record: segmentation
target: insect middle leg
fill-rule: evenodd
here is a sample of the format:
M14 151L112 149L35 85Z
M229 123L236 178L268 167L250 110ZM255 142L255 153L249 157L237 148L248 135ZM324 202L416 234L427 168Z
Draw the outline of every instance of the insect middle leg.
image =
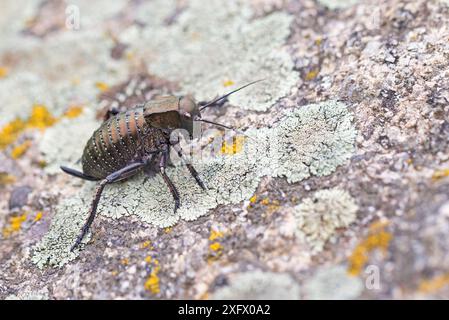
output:
M86 221L81 230L81 232L77 238L75 244L72 246L70 251L73 251L80 244L84 237L87 233L95 217L97 210L98 204L105 186L110 183L112 183L126 178L136 174L138 170L144 166L144 162L136 162L138 163L133 163L111 174L101 181L96 190L95 195L90 207L88 219Z
M175 202L175 206L174 210L175 214L177 210L180 206L180 199L179 194L175 186L170 179L166 173L167 159L168 161L169 151L169 145L164 145L161 152L160 167L160 172L171 193L173 197Z

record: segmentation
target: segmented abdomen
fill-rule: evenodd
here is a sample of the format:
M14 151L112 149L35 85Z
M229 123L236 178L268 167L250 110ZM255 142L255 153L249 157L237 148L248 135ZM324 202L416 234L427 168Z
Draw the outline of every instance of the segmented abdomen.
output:
M116 115L103 123L94 133L86 144L82 158L83 172L87 175L101 179L118 170L135 160L138 155L138 150L142 144L143 134L150 129L144 120L142 107L138 107Z

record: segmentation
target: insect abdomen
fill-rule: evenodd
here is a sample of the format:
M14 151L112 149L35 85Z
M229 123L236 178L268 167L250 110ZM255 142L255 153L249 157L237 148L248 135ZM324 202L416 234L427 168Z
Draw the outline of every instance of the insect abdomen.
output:
M101 179L122 168L135 159L140 146L142 142L142 135L149 129L143 116L143 108L139 107L116 115L104 122L94 133L87 143L82 158L83 172L87 175Z

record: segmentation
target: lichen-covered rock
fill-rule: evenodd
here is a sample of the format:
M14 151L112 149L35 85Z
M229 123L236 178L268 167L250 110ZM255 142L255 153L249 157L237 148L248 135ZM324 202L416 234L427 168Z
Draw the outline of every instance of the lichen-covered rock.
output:
M230 281L230 285L219 289L213 294L212 298L218 300L295 300L300 298L300 287L290 275L286 274L280 274L269 272L263 272L259 270L236 274L233 277Z
M335 188L328 190L321 190L317 192L310 198L304 199L295 209L295 214L297 221L299 234L310 244L314 251L321 251L324 245L329 238L334 235L336 229L348 227L356 218L356 213L358 208L353 198L345 191Z
M180 192L181 206L175 215L173 211L174 205L172 197L161 176L157 175L149 179L139 176L122 183L114 184L107 188L99 206L100 213L113 219L136 214L141 220L159 227L169 227L174 225L180 218L189 221L195 220L204 215L211 209L224 204L235 204L250 198L255 192L260 181L265 176L286 176L288 181L297 182L313 175L318 176L328 175L351 156L356 132L351 123L352 116L343 104L331 101L316 105L304 106L298 110L288 114L273 128L252 129L247 131L248 138L243 151L231 156L225 154L212 157L204 157L193 163L208 186L208 191L202 191L184 166L179 165L174 168L169 168L167 172ZM67 257L68 251L76 237L89 206L92 195L92 183L88 183L78 197L69 199L71 209L64 208L58 209L48 235L39 246L34 259L40 263L46 259L48 252ZM68 211L76 213L69 224L64 221ZM60 265L58 258L49 260L50 264ZM42 248L45 258L40 257ZM62 145L66 146L66 141L62 141ZM60 261L67 261L64 257Z
M3 0L0 21L0 265L0 299L198 299L217 298L362 299L449 298L448 221L449 186L448 43L449 7L446 0L327 1L323 0L139 1L36 0L24 2ZM78 251L69 251L86 217L96 184L72 178L57 170L61 163L76 167L87 139L112 108L123 110L159 94L191 94L199 101L206 101L246 83L262 78L266 80L232 95L224 106L206 109L202 117L243 130L246 135L220 142L217 131L207 130L201 140L189 145L203 150L202 156L191 159L210 189L202 191L175 156L168 172L181 193L181 208L173 214L173 199L159 175L145 179L143 175L106 187L93 227ZM11 210L8 202L22 185L32 192Z

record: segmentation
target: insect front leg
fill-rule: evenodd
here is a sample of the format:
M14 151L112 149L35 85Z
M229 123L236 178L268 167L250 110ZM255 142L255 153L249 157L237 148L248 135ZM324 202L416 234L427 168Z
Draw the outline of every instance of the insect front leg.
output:
M173 197L175 202L175 206L174 210L175 214L177 210L180 206L180 199L179 194L176 188L166 173L166 169L167 161L169 154L169 146L167 145L163 145L161 153L160 166L160 172L171 193Z
M189 163L185 157L179 144L172 144L173 149L174 148L178 155L183 161L186 165L190 173L194 178L199 186L204 190L206 190L206 187L204 183L199 176L198 173L191 163Z
M82 228L80 233L70 251L72 251L79 246L84 237L87 233L95 217L97 210L98 204L105 186L110 183L112 183L121 180L137 173L137 170L144 166L144 162L138 162L129 165L111 174L101 181L96 190L95 195L90 207L89 214L88 218Z

